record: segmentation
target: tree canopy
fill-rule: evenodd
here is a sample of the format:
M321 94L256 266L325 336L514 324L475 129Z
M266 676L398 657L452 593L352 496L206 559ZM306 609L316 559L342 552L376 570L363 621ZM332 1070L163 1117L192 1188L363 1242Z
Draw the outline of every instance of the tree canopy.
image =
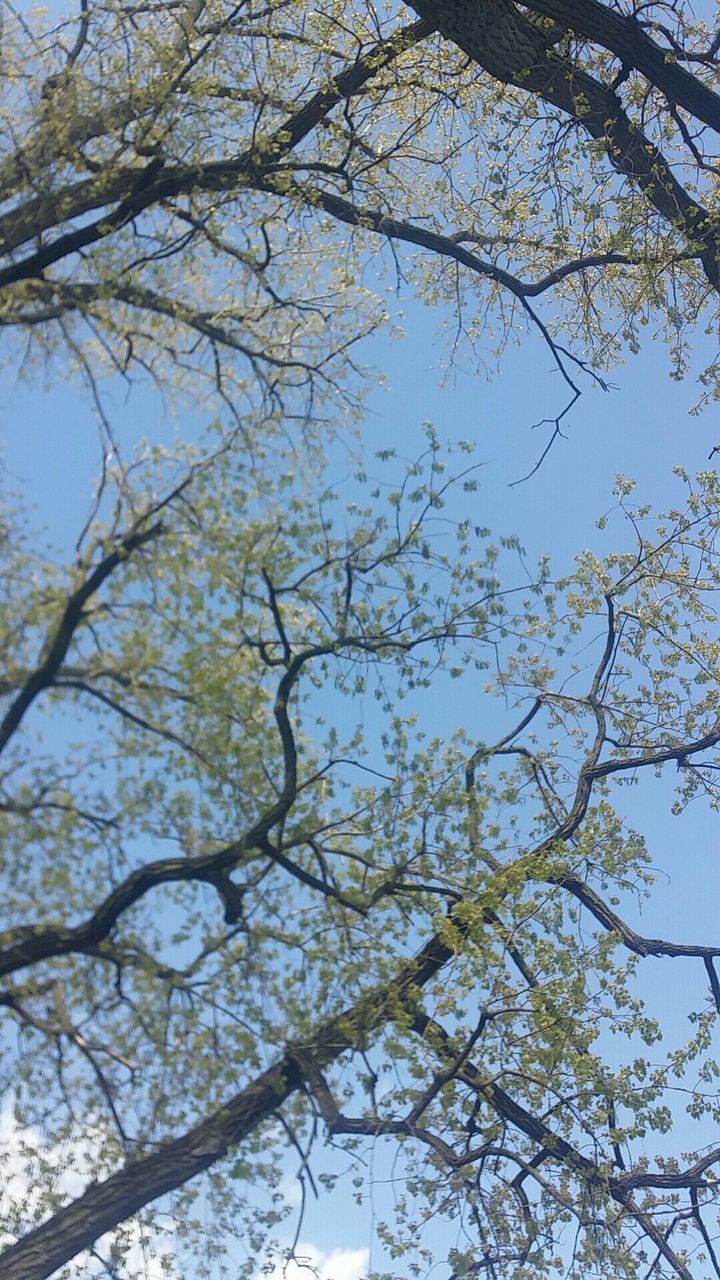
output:
M104 461L71 555L45 545L22 501L2 500L0 728L0 1060L9 1095L0 1125L2 1279L241 1275L254 1280L300 1239L287 1171L296 1170L301 1195L369 1201L378 1167L398 1191L376 1207L384 1275L503 1280L720 1277L717 1020L720 1014L719 942L638 932L638 905L654 901L653 835L626 813L630 789L656 777L669 814L720 803L719 474L677 470L675 505L664 511L620 476L611 513L599 519L606 551L579 550L574 565L531 564L513 532L483 527L473 443L443 441L429 425L423 455L406 464L388 447L340 482L329 449L334 435L362 421L365 336L394 323L393 289L411 289L437 309L452 353L480 362L530 328L550 350L568 392L550 412L550 444L581 390L637 346L643 325L666 338L673 377L685 375L695 334L718 331L717 77L720 31L684 4L552 0L395 4L83 3L74 16L3 9L0 317L25 377L53 381L73 366L90 391L100 421ZM109 378L160 388L178 418L201 403L209 425L174 444L120 442L102 392ZM663 1025L662 972L683 965L694 1005L689 1037ZM702 397L717 397L716 361L702 372Z
M481 358L530 323L551 344L569 383L610 366L649 323L665 334L676 376L685 371L691 335L717 321L717 39L712 24L681 3L632 4L553 0L522 6L510 0L405 5L204 2L94 3L84 0L77 14L62 19L5 12L3 32L0 319L25 344L57 350L91 378L106 368L178 383L198 376L240 417L262 397L264 412L305 415L356 391L353 355L357 339L385 320L392 273L409 280L430 304L449 303L453 338ZM716 394L716 359L704 371L705 396Z
M4 1007L20 1035L3 1040L24 1132L25 1182L5 1230L21 1233L34 1218L48 1218L5 1251L2 1274L12 1280L49 1275L131 1215L147 1209L142 1238L162 1230L151 1202L173 1190L181 1248L213 1251L192 1211L197 1176L209 1169L214 1238L243 1219L250 1240L262 1241L280 1210L257 1199L263 1179L272 1190L288 1149L312 1164L321 1127L360 1159L362 1140L403 1139L398 1160L429 1222L462 1219L468 1247L449 1253L454 1274L552 1275L566 1220L577 1233L569 1275L624 1274L696 1275L697 1256L714 1266L711 1223L720 1149L646 1159L642 1135L671 1128L674 1084L697 1072L690 1112L716 1121L715 1066L707 1044L720 1003L715 947L638 935L618 911L618 900L650 890L649 851L614 802L618 785L646 770L679 769L679 808L701 790L717 804L718 642L705 631L716 620L718 479L712 471L661 524L619 495L638 536L634 550L602 560L585 554L565 582L551 584L546 564L528 577L512 539L503 546L442 510L455 485L473 487L472 471L446 472L436 440L387 500L388 516L323 495L312 513L294 481L252 483L233 449L194 465L164 497L95 534L68 575L40 563L18 536L5 538L3 867L10 927L0 939ZM658 1061L650 1050L662 1033L633 987L637 958L654 965L663 957L694 959L698 1018L691 1040ZM504 731L493 744L478 741L470 724L445 741L424 733L415 702L453 678L467 683L469 699L502 694ZM390 1250L424 1259L415 1209L401 1204L386 1229ZM55 1184L71 1173L92 1183L69 1203ZM618 1066L606 1060L609 1027L628 1040ZM105 1258L119 1260L132 1235L119 1233Z

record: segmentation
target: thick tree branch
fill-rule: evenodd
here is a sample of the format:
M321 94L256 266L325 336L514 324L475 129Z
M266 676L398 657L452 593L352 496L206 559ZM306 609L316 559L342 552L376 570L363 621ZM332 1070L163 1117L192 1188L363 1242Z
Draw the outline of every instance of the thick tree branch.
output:
M670 102L688 111L720 134L720 95L676 62L673 50L665 50L655 43L642 28L639 20L616 11L598 0L524 0L529 8L571 30L575 35L597 44L616 55L624 66L633 68L645 76L649 83L664 93Z
M682 234L691 250L699 249L706 276L716 290L720 285L716 221L701 203L692 198L676 177L664 155L636 124L631 121L615 91L549 48L541 33L523 17L510 0L483 0L483 4L469 5L462 0L413 0L411 7L434 23L439 31L493 77L529 93L535 93L578 123L604 150L610 164L620 174L631 179L662 218Z
M92 1183L86 1192L0 1256L2 1280L43 1280L106 1232L159 1197L201 1174L279 1110L283 1102L309 1083L301 1065L304 1057L311 1055L318 1069L329 1066L349 1049L361 1048L367 1038L392 1019L415 990L426 986L454 955L437 934L409 961L400 967L393 980L373 989L336 1017L321 1025L308 1043L297 1052L290 1046L274 1065L181 1137L163 1143L153 1155L131 1162L101 1183Z

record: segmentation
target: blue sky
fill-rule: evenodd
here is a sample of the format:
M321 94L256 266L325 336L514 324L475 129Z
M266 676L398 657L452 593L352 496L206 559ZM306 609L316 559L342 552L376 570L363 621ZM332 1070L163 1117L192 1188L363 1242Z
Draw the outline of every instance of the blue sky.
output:
M682 383L672 382L664 344L649 337L643 350L609 375L615 388L605 393L580 376L583 395L565 422L566 438L557 440L534 479L512 486L535 465L550 435L549 427L531 428L538 419L557 413L568 397L540 336L531 331L505 353L499 372L490 380L482 373L441 369L446 347L430 309L408 299L402 303L406 338L391 340L384 334L365 343L361 351L367 364L384 371L388 382L371 390L361 431L364 452L391 446L411 459L423 448L422 422L432 420L442 439L474 439L482 467L478 503L483 521L497 531L518 533L531 557L544 551L565 562L592 539L596 518L611 505L612 482L618 471L638 479L640 491L660 507L680 493L671 471L676 463L698 471L720 432L720 420L712 407L694 418L688 414L700 391L692 374ZM74 382L48 387L28 386L7 369L0 379L0 459L4 464L4 485L23 489L54 536L61 542L86 510L99 456L94 411L85 392ZM175 435L196 435L204 426L203 408L180 419L140 385L126 399L124 388L106 385L103 394L126 448L142 436L170 444ZM716 341L699 335L696 353L697 373L716 352ZM341 469L344 454L336 454Z

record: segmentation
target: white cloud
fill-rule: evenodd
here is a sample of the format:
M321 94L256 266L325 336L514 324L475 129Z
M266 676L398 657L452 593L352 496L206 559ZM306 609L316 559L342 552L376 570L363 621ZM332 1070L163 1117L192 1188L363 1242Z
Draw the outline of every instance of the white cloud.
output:
M15 1205L26 1220L38 1217L42 1198L37 1178L38 1163L42 1164L46 1173L52 1167L54 1192L70 1199L78 1197L92 1176L93 1159L101 1139L100 1133L89 1126L82 1140L50 1145L38 1129L19 1125L14 1118L11 1099L0 1106L0 1222L11 1222ZM367 1248L343 1248L324 1250L310 1241L299 1241L291 1259L277 1254L269 1265L256 1273L252 1280L362 1280L369 1268L370 1252ZM141 1241L142 1231L138 1224L131 1222L123 1225L124 1259L119 1275L146 1280L171 1280L178 1271L163 1269L160 1257L147 1257ZM173 1259L174 1251L172 1237L154 1230L152 1234L153 1252ZM79 1275L91 1277L99 1272L101 1265L86 1252L75 1259ZM110 1253L111 1237L105 1235L95 1245L99 1254L106 1257ZM283 1179L282 1189L292 1201L297 1186L296 1179ZM0 1229L0 1249L15 1238Z
M278 1193L282 1198L283 1204L292 1209L299 1209L302 1204L302 1188L299 1179L295 1173L286 1173L281 1179L277 1189Z
M369 1249L337 1249L326 1252L310 1242L301 1241L296 1245L293 1258L283 1261L279 1261L269 1270L264 1270L256 1275L255 1280L316 1280L357 1280L361 1280L369 1268Z
M60 1195L71 1197L78 1196L88 1181L69 1160L70 1152L76 1157L88 1151L80 1152L77 1145L59 1144L53 1148L49 1147L38 1129L19 1125L14 1117L11 1099L0 1106L0 1222L9 1218L11 1206L22 1205L24 1213L31 1216L36 1213L41 1200L41 1190L34 1175L39 1160L54 1169L53 1190ZM0 1233L0 1243L8 1243L9 1236Z
M11 1100L6 1100L0 1107L0 1221L9 1222L17 1206L25 1219L36 1217L42 1198L42 1193L34 1175L38 1162L53 1170L53 1192L69 1199L78 1197L90 1180L93 1158L102 1139L90 1126L83 1140L49 1145L38 1129L19 1125L14 1117ZM149 1258L141 1240L143 1234L139 1224L130 1222L122 1229L126 1244L123 1269L120 1274L145 1280L171 1280L173 1273L162 1267L159 1259ZM100 1271L100 1263L85 1252L76 1259L82 1274L92 1275ZM172 1256L172 1242L169 1236L153 1232L153 1251ZM110 1252L110 1236L104 1236L96 1244L97 1253L104 1256ZM0 1248L12 1242L15 1237L0 1230Z

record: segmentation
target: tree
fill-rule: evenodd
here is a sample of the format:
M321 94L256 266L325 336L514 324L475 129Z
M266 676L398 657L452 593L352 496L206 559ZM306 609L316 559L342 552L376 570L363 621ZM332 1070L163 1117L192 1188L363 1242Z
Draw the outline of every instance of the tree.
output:
M288 1226L280 1175L296 1160L302 1190L330 1192L348 1164L365 1196L364 1155L391 1166L404 1189L378 1229L390 1266L462 1277L718 1277L717 1208L720 1149L707 1135L718 1114L711 1040L720 1009L719 946L642 935L628 920L652 884L652 850L625 817L627 786L658 773L679 817L696 797L718 804L717 473L685 474L677 509L656 517L618 481L619 548L602 558L587 551L559 582L544 561L528 573L520 544L476 526L473 462L428 436L427 454L405 472L388 451L342 489L323 464L323 445L362 405L361 338L393 318L387 278L451 309L451 341L478 360L529 324L549 347L569 390L552 417L550 443L587 377L599 379L652 321L669 341L674 376L685 373L692 333L717 320L716 35L679 3L624 7L588 0L394 6L153 2L83 4L75 18L4 13L1 318L29 376L74 364L92 393L104 436L98 492L68 564L47 550L22 509L2 508L0 863L7 926L0 935L1 1056L14 1101L0 1131L6 1178L2 1280L142 1274L148 1258L191 1276L222 1272L230 1240L246 1252L231 1267L254 1278ZM126 451L104 401L105 374L157 384L178 411L205 398L212 424L202 443ZM642 976L672 959L687 966L696 1001L690 1041L663 1047ZM466 720L456 728L429 706L460 687ZM718 393L714 363L703 374L707 399Z
M8 331L72 360L92 382L103 368L160 381L205 378L239 422L260 397L264 415L322 416L321 403L356 392L353 343L386 318L387 300L375 277L393 268L431 303L451 302L453 335L480 359L531 323L549 343L568 384L569 401L558 408L556 425L580 388L582 372L599 377L653 323L668 339L674 377L686 372L689 338L717 318L717 164L713 139L720 122L717 36L680 2L625 6L593 0L426 2L405 6L270 3L259 8L226 0L95 5L83 0L79 13L62 21L5 15L2 193L1 319ZM715 397L718 365L713 361L703 374L704 397ZM542 315L535 299L551 302Z
M450 516L453 490L473 489L473 467L448 472L432 435L426 455L387 496L385 517L327 490L308 516L307 494L265 456L254 473L226 443L202 462L152 456L143 488L166 493L139 510L120 487L112 525L94 530L70 570L60 574L6 526L5 555L2 859L9 928L0 938L1 1002L18 1034L2 1041L7 1077L16 1080L17 1133L10 1172L25 1169L5 1228L4 1279L38 1280L92 1248L88 1266L131 1275L141 1241L166 1241L170 1191L181 1265L210 1266L226 1231L246 1239L249 1274L281 1213L276 1181L291 1152L300 1153L303 1176L337 1177L318 1150L321 1132L360 1162L366 1144L392 1145L411 1193L384 1228L389 1252L422 1269L442 1245L453 1275L610 1275L713 1275L720 1152L701 1135L697 1153L647 1152L642 1136L670 1130L676 1083L694 1077L689 1112L707 1123L718 1118L710 1033L720 1007L719 948L638 935L617 905L650 890L649 849L622 817L616 788L650 770L677 773L679 811L699 792L717 804L718 642L704 633L716 617L719 477L711 470L686 488L685 506L656 523L618 491L637 543L624 554L581 556L567 580L554 584L544 563L528 578L517 545ZM687 958L697 975L696 1020L690 1040L659 1059L650 1048L662 1034L635 987L636 963ZM441 691L454 676L475 703L483 685L503 696L498 740L482 742L472 723L445 741L422 732L422 690ZM213 1210L209 1239L196 1205L201 1187ZM609 1029L626 1038L619 1063L608 1057ZM49 719L37 742L39 708Z

